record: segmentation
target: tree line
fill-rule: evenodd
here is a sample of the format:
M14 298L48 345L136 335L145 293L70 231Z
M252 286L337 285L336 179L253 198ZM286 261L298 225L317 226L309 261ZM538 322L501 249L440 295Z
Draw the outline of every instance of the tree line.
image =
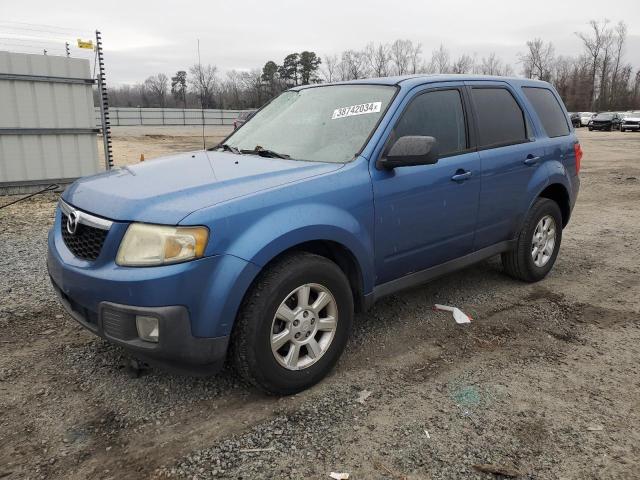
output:
M582 52L576 56L557 55L554 45L538 37L527 41L524 50L518 56L516 65L505 63L495 52L481 57L466 53L454 58L443 44L432 50L429 56L424 55L422 43L400 38L391 43L370 43L360 50L351 49L322 58L312 51L288 54L279 64L272 60L267 61L263 67L247 71L231 70L220 76L216 65L194 65L187 70L180 70L170 77L162 73L150 76L142 83L110 88L110 102L112 106L149 107L245 109L259 107L286 89L299 85L386 76L424 73L441 74L479 74L505 76L519 75L552 83L558 91L570 111L594 111L640 109L640 71L625 60L627 29L625 22L614 24L607 20L592 20L584 31L575 34L582 47Z

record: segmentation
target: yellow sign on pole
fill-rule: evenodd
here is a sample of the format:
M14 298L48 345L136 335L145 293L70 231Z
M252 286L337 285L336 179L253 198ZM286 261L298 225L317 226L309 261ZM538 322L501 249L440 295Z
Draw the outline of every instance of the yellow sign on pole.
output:
M78 38L77 41L78 48L85 49L93 49L94 47L93 42L92 40L84 41Z

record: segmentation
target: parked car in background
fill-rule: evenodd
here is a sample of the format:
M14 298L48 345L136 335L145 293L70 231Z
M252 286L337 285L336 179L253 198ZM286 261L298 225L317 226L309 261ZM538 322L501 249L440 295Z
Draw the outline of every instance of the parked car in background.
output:
M581 126L587 126L595 114L596 113L590 112L580 112L580 118Z
M237 118L233 121L234 130L238 129L241 126L254 116L257 110L248 110L250 111L245 111L240 113Z
M622 132L629 131L640 131L640 111L636 112L631 112L626 114L623 120L620 128Z
M581 122L580 113L578 112L569 112L569 116L571 123L573 127L577 128L581 126Z
M595 115L591 120L588 125L589 131L596 130L602 131L606 131L619 130L621 125L622 119L620 114L616 112L602 112Z
M553 267L578 194L582 150L559 95L549 83L521 78L434 75L414 75L291 88L270 102L245 125L209 151L192 152L79 179L63 192L48 239L48 271L63 306L84 328L152 363L212 374L228 360L246 381L272 394L293 394L318 382L334 367L347 343L355 312L369 309L377 299L500 254L506 274L525 282L541 281Z

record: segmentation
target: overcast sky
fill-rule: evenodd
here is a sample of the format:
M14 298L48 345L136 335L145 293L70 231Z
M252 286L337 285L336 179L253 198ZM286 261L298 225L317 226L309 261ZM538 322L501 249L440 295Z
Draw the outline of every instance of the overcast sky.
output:
M268 60L280 62L285 55L293 51L312 50L322 56L348 49L359 49L369 42L390 42L400 37L422 43L426 59L442 42L454 57L462 53L477 54L479 58L494 51L518 71L517 54L523 51L525 40L540 37L555 44L557 54L574 55L580 53L581 45L574 32L587 29L588 20L607 18L614 23L623 20L627 23L629 35L626 57L636 68L640 68L640 1L582 0L578 1L542 0L531 2L492 0L462 0L443 2L420 0L391 1L373 0L349 0L295 1L289 0L181 1L111 0L103 3L104 11L100 13L95 2L36 0L20 1L0 0L0 49L12 49L7 43L42 46L40 37L52 32L62 38L85 36L98 27L103 33L108 80L112 83L132 83L141 81L150 74L163 72L169 75L180 69L186 69L197 61L196 39L200 37L202 62L215 64L222 73L230 69L248 69L260 67ZM90 51L78 52L73 55L90 56ZM47 25L46 32L33 25ZM22 40L13 40L17 34L23 35Z

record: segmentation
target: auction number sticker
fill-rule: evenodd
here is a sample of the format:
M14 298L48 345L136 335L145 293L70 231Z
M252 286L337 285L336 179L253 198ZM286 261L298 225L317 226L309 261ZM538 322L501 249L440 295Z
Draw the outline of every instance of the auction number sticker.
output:
M357 105L349 106L335 109L332 116L332 120L346 117L380 112L382 102L370 102Z

